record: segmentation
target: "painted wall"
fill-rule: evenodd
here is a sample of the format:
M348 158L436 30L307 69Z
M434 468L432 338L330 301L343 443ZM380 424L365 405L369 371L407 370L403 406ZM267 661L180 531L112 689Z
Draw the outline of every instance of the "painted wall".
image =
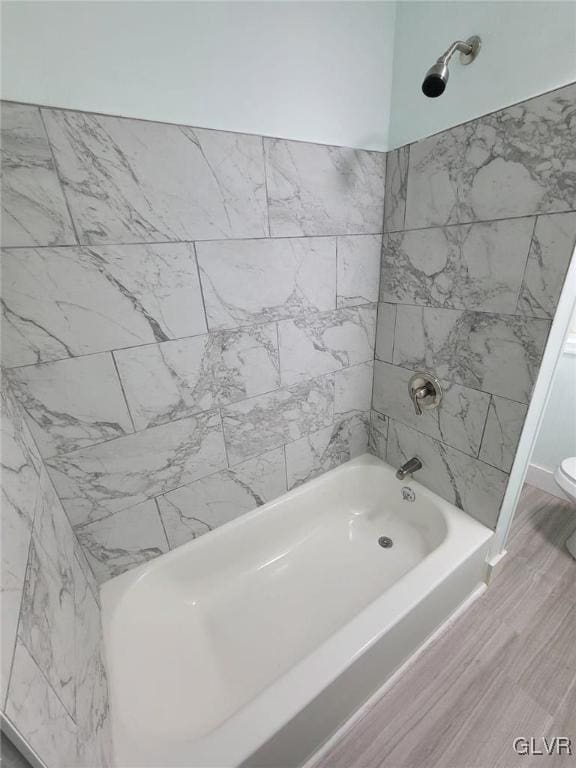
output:
M389 148L397 147L572 82L576 81L576 4L571 2L495 2L478 0L474 2L438 1L432 2L399 2L397 8ZM479 34L483 41L480 57L469 67L461 66L456 55L450 68L450 79L446 92L438 99L428 99L420 92L424 73L454 40L467 38L473 34Z
M574 149L571 118L576 100L576 84L428 138L388 154L385 214L373 398L372 447L394 467L417 455L424 462L417 479L493 528L496 522L548 334L576 240L576 194L569 178ZM444 397L439 409L416 416L407 392L408 379L417 370L430 370L443 381Z
M64 507L100 581L192 539L367 449L385 177L385 154L56 110L6 104L3 110L3 148L7 161L3 181L3 363Z
M569 351L565 351L560 358L556 371L549 402L546 410L530 462L553 473L564 459L576 455L576 344L572 342L573 348Z
M5 99L228 130L355 147L386 149L391 89L395 3L349 2L73 2L9 2L2 5L2 95Z
M2 540L1 627L2 631L1 706L3 712L48 768L111 766L111 740L106 673L104 667L98 589L94 576L69 523L20 409L4 385L2 400L2 499L1 514Z

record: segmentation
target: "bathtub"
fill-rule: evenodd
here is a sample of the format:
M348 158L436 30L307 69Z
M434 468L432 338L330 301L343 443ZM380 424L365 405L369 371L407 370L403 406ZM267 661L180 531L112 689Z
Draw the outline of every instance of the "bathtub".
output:
M208 534L104 584L101 591L116 765L120 768L195 768L251 766L300 766L365 701L482 582L491 531L414 481L398 481L391 466L365 454Z

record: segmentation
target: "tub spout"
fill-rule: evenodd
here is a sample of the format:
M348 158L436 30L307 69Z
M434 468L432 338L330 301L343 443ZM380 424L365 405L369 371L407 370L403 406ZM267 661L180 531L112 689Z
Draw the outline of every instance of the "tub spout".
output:
M413 473L422 468L422 463L420 459L416 457L410 459L397 470L396 475L396 479L402 480L408 475Z

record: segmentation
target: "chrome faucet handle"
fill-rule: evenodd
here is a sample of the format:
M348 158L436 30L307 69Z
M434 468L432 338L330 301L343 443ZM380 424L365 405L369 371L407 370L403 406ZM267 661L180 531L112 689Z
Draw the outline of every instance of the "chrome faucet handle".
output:
M427 385L419 387L410 389L410 393L412 401L414 405L416 414L418 415L422 415L422 411L420 403L420 400L424 398L429 394L429 390Z
M418 372L411 377L408 386L408 392L415 409L416 415L421 416L424 408L425 410L438 407L442 398L442 389L439 380L433 375L427 372Z

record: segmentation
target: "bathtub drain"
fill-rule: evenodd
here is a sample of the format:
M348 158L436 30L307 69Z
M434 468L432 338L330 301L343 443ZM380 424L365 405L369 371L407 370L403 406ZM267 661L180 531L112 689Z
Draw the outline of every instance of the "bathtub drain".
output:
M389 548L393 546L393 540L390 538L386 536L382 536L378 539L378 543L381 547L385 548Z

